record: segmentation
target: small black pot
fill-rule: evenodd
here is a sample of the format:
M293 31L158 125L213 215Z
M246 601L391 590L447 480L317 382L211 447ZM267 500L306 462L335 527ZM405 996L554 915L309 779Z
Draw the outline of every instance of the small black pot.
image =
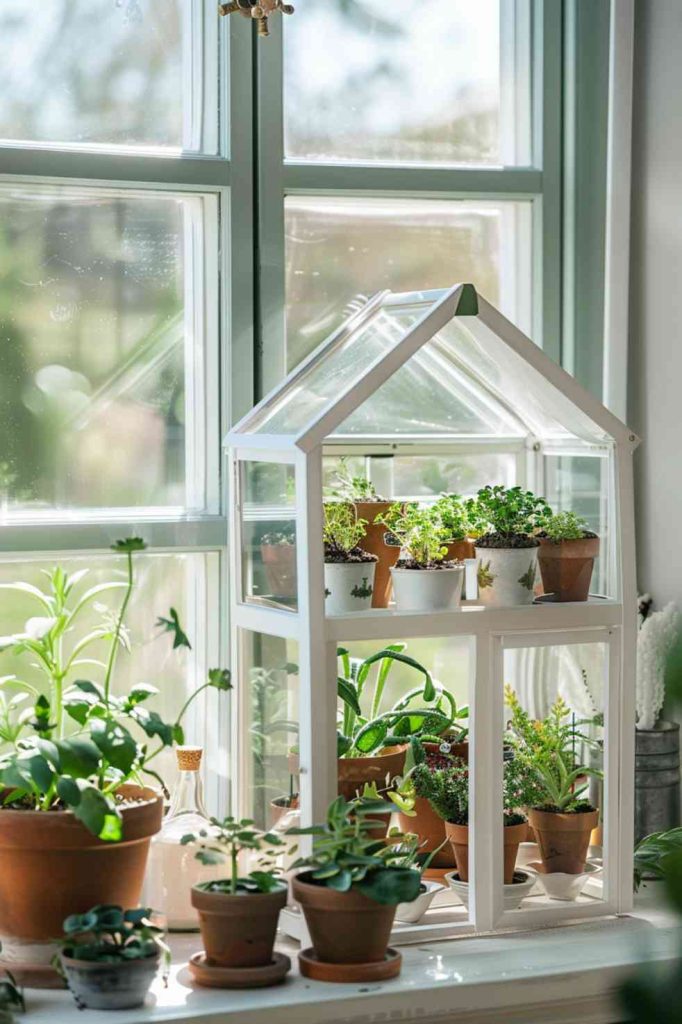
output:
M79 1008L114 1010L135 1008L143 1005L148 991L157 972L159 963L159 956L155 955L141 960L132 960L113 963L79 960L61 954L61 962L69 987Z

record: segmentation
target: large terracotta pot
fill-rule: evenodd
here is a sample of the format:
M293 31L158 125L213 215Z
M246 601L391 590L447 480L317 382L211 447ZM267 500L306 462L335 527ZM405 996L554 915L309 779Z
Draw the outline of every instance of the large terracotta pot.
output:
M539 538L540 542L538 558L544 593L554 595L555 600L561 602L575 601L582 602L588 599L593 570L594 562L599 552L599 537L554 542L546 538Z
M264 545L260 549L268 586L274 598L293 599L297 594L297 583L296 566L297 550L295 544Z
M138 906L151 838L161 828L163 809L162 796L152 788L125 785L118 792L136 802L120 808L123 819L123 840L117 843L99 840L69 811L46 812L5 809L0 810L0 936L5 946L5 937L38 942L61 937L63 920L70 914L83 913L98 904L114 904L128 908Z
M580 874L584 868L592 830L597 827L599 820L599 810L576 813L564 813L531 809L528 813L530 823L534 831L540 851L542 862L547 872L562 872L568 874Z
M526 822L515 825L507 825L503 827L503 851L504 855L503 876L503 884L512 885L519 844L526 839ZM469 827L445 822L445 828L447 836L453 848L460 881L465 882L469 881L468 863Z
M366 551L377 556L372 603L373 608L386 608L390 601L392 587L390 569L395 565L400 553L400 546L389 546L384 543L384 536L387 531L386 527L375 522L376 516L385 514L394 502L376 501L378 502L354 502L357 517L367 521L366 534L361 543L361 547Z
M377 963L384 960L396 911L396 906L385 906L352 889L346 892L339 892L321 885L310 883L310 872L303 872L292 879L292 892L295 900L301 905L317 958L323 962L341 964Z
M202 885L195 885L191 891L191 903L198 913L202 938L207 959L210 964L232 968L265 966L271 963L279 913L286 904L288 892L285 885L270 893L243 893L234 894L207 891Z
M402 832L416 833L421 839L420 852L429 853L438 848L446 838L445 823L433 809L427 798L416 797L414 809L415 813L412 817L402 813L399 814L399 826ZM435 856L431 863L430 868L451 868L455 866L454 851L449 843ZM469 742L453 743L450 750L450 756L456 757L468 762ZM425 742L424 747L428 754L439 754L439 744Z
M467 559L472 559L476 558L474 541L467 538L453 541L446 542L447 552L446 558L449 560L463 561Z
M384 748L380 754L365 757L349 758L339 758L338 763L338 792L347 800L353 799L362 789L365 783L376 783L379 789L385 788L387 776L390 779L403 774L407 745Z

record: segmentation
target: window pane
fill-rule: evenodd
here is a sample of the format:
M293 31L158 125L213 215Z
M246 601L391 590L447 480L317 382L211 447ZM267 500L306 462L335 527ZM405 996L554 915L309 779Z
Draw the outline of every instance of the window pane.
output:
M378 161L388 163L490 165L528 163L528 91L522 86L528 75L528 57L515 58L527 45L528 32L500 0L421 0L417 11L412 0L307 0L304 15L285 22L285 94L286 156L297 160Z
M120 648L113 678L113 692L123 696L135 683L148 682L161 691L149 701L149 709L157 711L165 722L174 722L184 703L206 673L206 636L197 632L203 621L200 606L211 607L217 598L208 591L218 554L144 554L134 557L134 589L126 617L131 648L129 653ZM124 582L126 578L125 557L92 555L81 557L33 558L0 562L0 584L25 581L49 593L49 582L44 574L59 564L69 575L87 569L88 573L73 589L75 601L91 587L110 581ZM64 642L63 655L67 660L76 643L104 622L109 624L112 613L120 608L122 589L101 592L84 608ZM47 613L31 595L0 589L0 618L3 636L24 632L27 620ZM67 686L77 679L88 679L100 685L104 680L104 663L110 648L106 641L97 640L82 650L66 679ZM208 703L199 697L184 722L187 742L203 745L215 714L214 697ZM44 689L45 678L32 664L34 658L5 651L2 655L1 676L15 676ZM171 607L175 608L193 647L189 652L185 647L173 650L173 637L158 630L157 617L167 617ZM169 787L173 784L176 772L175 755L167 749L152 764ZM14 692L10 682L1 688L9 698ZM67 732L77 726L66 717ZM227 766L212 765L215 771L226 771Z
M4 0L0 6L0 34L3 58L0 64L0 138L38 143L167 148L215 152L216 111L206 110L205 122L210 131L203 140L195 123L194 91L201 86L201 67L190 66L193 34L201 32L200 6L188 0L55 0L34 6L23 0Z
M296 611L298 607L295 470L293 465L262 462L245 462L241 465L242 601Z
M4 186L0 190L0 492L6 512L105 507L204 507L203 472L197 418L201 416L203 338L193 335L202 322L192 300L194 271L190 244L203 236L204 218L215 213L210 197L89 189Z
M291 368L336 328L352 309L378 290L406 291L448 287L458 282L472 282L480 293L526 331L529 327L531 300L531 206L530 202L391 199L386 198L288 197L286 207L287 359Z

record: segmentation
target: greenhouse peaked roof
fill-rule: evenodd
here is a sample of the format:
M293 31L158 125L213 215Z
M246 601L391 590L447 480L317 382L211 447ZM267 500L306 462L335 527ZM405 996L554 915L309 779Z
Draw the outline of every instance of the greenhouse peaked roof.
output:
M477 292L472 284L458 284L449 289L398 294L379 292L329 337L227 435L227 444L262 448L294 446L309 452L331 437L346 438L452 437L514 437L602 444L614 441L630 445L637 440L630 430Z

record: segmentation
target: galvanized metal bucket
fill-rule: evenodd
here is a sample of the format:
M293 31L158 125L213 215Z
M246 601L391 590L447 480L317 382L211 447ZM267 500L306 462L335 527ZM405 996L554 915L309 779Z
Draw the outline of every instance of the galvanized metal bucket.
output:
M664 831L680 825L680 785L679 724L670 722L660 722L653 730L636 730L635 757L635 838L637 842L645 836L655 832Z

